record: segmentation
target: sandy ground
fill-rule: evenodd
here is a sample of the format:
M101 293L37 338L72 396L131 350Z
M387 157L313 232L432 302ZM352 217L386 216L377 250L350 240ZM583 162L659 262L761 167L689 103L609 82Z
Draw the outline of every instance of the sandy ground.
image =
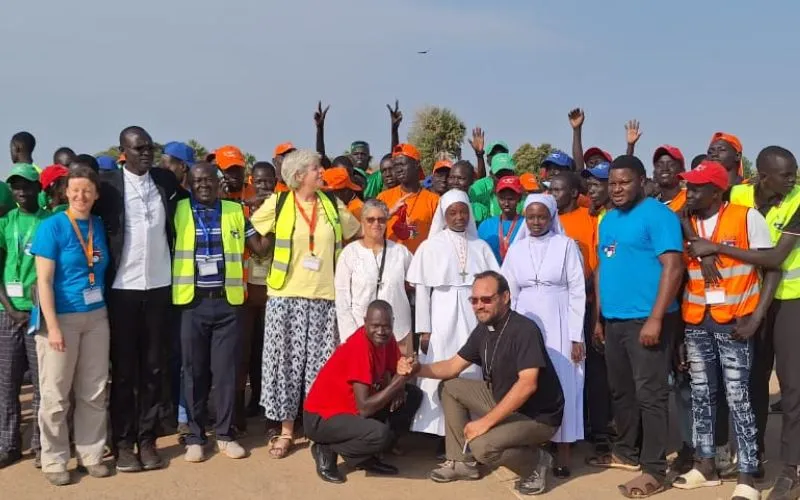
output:
M170 461L165 470L134 474L119 474L103 479L95 479L73 471L74 485L58 488L50 486L28 458L0 472L0 500L45 499L148 499L193 500L241 498L245 499L326 499L371 500L418 499L469 500L529 498L518 495L512 488L516 477L509 469L501 468L479 481L436 484L427 479L427 474L436 464L433 441L421 436L411 436L405 446L411 451L405 456L388 459L400 468L401 476L392 478L367 477L362 471L347 471L347 483L333 486L316 478L312 459L305 443L284 460L274 460L269 457L262 431L263 425L257 420L251 420L249 434L241 443L252 453L247 459L235 461L217 454L202 464L189 464L182 460L183 450L174 435L158 441L163 454ZM616 486L632 477L632 473L594 469L581 465L590 447L581 442L576 451L572 478L562 481L550 478L548 492L538 497L555 500L624 498L617 493ZM733 488L731 483L720 487L693 491L670 490L656 497L660 499L703 500L728 499ZM772 415L769 423L767 453L767 481L761 488L769 487L778 467L776 459L779 448L780 415ZM31 413L26 406L25 421L30 423ZM773 380L775 392L778 384Z

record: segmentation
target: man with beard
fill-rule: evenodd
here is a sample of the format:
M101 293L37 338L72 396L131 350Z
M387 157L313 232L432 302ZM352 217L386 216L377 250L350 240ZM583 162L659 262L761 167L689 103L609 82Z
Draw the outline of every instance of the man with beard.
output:
M679 213L686 202L686 190L681 185L680 174L685 171L685 161L683 155L680 150L676 147L668 145L664 145L657 148L654 153L653 160L653 178L658 187L658 200L665 204L674 212Z

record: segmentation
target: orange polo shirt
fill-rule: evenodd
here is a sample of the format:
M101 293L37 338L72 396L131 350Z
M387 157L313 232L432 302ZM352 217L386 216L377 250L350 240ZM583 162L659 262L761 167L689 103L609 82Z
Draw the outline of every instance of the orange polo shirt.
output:
M399 240L394 233L393 226L398 220L397 214L389 220L387 228L387 238L404 245L413 253L428 236L434 214L439 202L439 196L429 190L421 188L419 192L414 194L405 200L407 223L414 227L414 236L406 240ZM405 194L400 185L380 193L377 198L385 203L390 210Z
M587 208L583 207L579 207L569 213L559 214L559 219L567 236L576 241L582 254L585 273L586 276L590 276L597 267L598 263L597 253L595 247L597 240L597 230L598 226L596 217L591 216Z
M684 188L679 191L679 192L673 199L665 203L673 212L677 213L682 210L686 203L686 189Z

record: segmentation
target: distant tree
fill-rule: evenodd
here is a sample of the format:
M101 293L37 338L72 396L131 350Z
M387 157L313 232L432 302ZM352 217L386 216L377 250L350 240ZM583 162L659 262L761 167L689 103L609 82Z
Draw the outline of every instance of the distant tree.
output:
M744 179L752 179L756 177L756 171L751 160L744 155L742 156L743 174Z
M408 141L420 150L422 167L426 173L430 172L439 154L446 153L455 158L461 158L461 146L464 140L466 132L466 126L450 109L432 106L427 106L417 111L408 135Z
M543 161L554 149L549 143L543 143L535 147L529 143L525 143L514 152L513 157L517 169L517 173L520 174L527 172L537 174Z
M120 155L120 150L118 146L112 146L107 149L103 151L94 154L95 157L104 156L110 156L116 159L118 159Z
M209 152L204 146L194 139L192 139L187 142L187 145L191 147L194 151L196 161L204 161Z

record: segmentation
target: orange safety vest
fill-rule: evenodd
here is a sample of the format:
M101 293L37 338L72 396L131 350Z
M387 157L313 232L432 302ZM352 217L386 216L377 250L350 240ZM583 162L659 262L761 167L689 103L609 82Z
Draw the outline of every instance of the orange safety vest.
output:
M724 255L719 255L718 267L722 280L719 287L725 290L725 304L706 305L706 285L702 275L700 263L694 258L687 259L687 269L689 276L682 304L682 317L687 324L698 324L702 322L707 307L709 307L711 316L717 323L724 324L750 314L755 310L759 300L759 276L756 267ZM720 211L714 232L710 238L713 242L743 249L750 250L746 219L749 208L737 205L726 204ZM697 232L697 219L692 216L691 223Z

